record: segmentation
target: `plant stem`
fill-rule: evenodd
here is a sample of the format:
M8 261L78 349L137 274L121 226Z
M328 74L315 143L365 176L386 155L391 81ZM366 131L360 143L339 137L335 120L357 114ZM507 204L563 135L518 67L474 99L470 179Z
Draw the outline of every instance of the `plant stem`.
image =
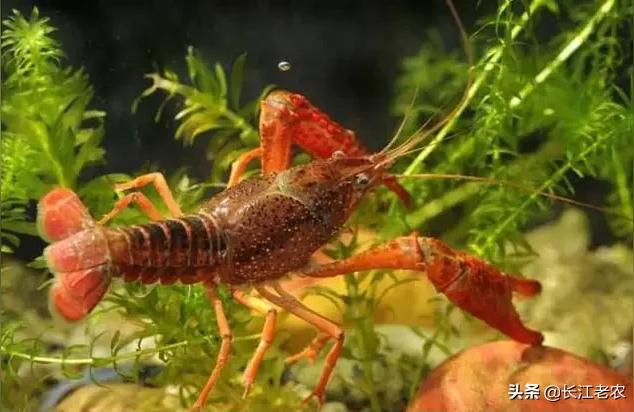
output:
M606 0L596 13L590 19L586 24L559 53L556 58L536 75L533 82L527 84L519 91L518 95L512 98L509 104L511 108L517 107L536 87L542 83L564 62L584 43L593 31L596 24L608 14L615 4L615 0Z
M63 187L69 188L73 188L74 182L69 182L65 175L63 165L59 161L54 155L51 150L50 143L49 145L50 139L47 133L38 128L34 130L34 134L37 139L42 150L46 156L50 161L55 175L57 179L57 183ZM44 125L43 128L47 128Z
M627 180L627 174L624 168L623 162L619 159L616 151L613 147L612 152L612 157L615 168L618 198L619 198L622 211L624 216L632 216L632 204L631 195L628 188L629 188Z
M0 346L0 354L5 354L9 356L28 360L34 363L49 364L82 365L93 365L100 364L104 362L117 362L123 360L131 359L146 355L151 355L163 351L185 346L198 344L204 342L206 338L187 340L154 348L144 349L115 356L99 358L95 357L86 358L68 359L61 357L35 356L31 354L17 351L13 351L4 346ZM257 339L262 335L260 333L234 338L233 341L239 341Z
M566 164L553 173L545 182L518 207L508 216L501 223L497 225L494 232L489 236L481 247L477 245L472 245L475 252L479 255L484 255L487 248L497 241L498 237L509 224L514 221L519 214L532 202L540 195L540 192L544 192L552 185L563 177L573 166L573 160L569 160ZM606 136L601 136L576 157L579 159L583 159L598 147L602 145L606 139Z
M482 65L484 69L469 88L466 97L457 109L455 114L438 133L430 143L425 147L408 167L403 174L409 175L417 171L419 166L433 151L444 139L453 128L457 120L466 108L486 79L496 66L503 54L506 44L502 44L488 52L483 59ZM510 36L511 41L517 37L536 10L544 3L544 0L533 0L528 11L523 13L518 24L512 28Z
M258 135L257 131L243 118L232 111L224 107L223 115L233 123L234 127L248 133L250 135Z
M370 406L372 412L381 412L381 408L374 385L374 379L368 339L367 340L368 333L374 333L371 324L369 329L365 318L358 314L367 313L363 316L373 316L363 309L359 307L360 300L363 299L359 294L359 284L358 280L353 274L345 278L349 300L349 313L352 313L358 333L358 337L360 341L360 346L363 369L363 374L368 391Z
M536 75L533 82L525 85L510 102L510 107L514 108L521 104L526 97L535 89L537 85L541 84L586 41L597 23L606 16L615 5L615 0L606 0L598 10L584 26L560 52L555 59ZM403 174L410 175L414 173L421 162L437 147L454 125L455 121L466 107L473 96L502 55L503 47L499 45L490 55L490 59L486 65L483 73L478 77L469 90L467 97L453 119L448 122L440 131L435 138L419 155L410 165ZM416 212L408 217L407 221L410 226L416 227L426 220L439 214L445 209L463 201L477 192L477 184L466 184L445 194L440 198L428 203ZM511 35L511 39L515 38L532 13L538 5L536 1L531 4L529 13L524 13L519 24L514 27ZM533 195L528 201L533 200Z
M440 197L429 202L406 217L407 224L411 227L417 227L426 221L440 214L447 209L456 205L476 194L482 185L478 183L468 183L445 193Z

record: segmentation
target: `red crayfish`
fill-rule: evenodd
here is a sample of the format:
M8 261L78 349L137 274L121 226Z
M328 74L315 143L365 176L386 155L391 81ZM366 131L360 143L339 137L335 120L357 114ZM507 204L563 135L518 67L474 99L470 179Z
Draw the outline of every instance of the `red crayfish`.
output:
M259 365L275 334L276 305L316 326L321 332L308 348L291 359L313 356L330 338L336 342L326 357L326 365L313 393L320 401L343 345L345 333L341 327L311 310L282 288L277 281L294 272L311 277L328 277L372 269L403 269L425 272L438 291L444 293L453 303L516 340L527 344L541 344L542 334L525 328L511 302L513 291L529 297L540 291L540 283L506 274L478 258L452 249L439 240L414 234L396 239L344 260L317 265L310 257L336 235L365 194L384 182L407 201L406 193L387 172L391 163L414 144L416 139L389 151L368 155L350 132L335 123L308 102L304 96L277 90L264 98L260 123L262 146L235 162L229 188L211 198L195 214L183 215L161 174L153 173L116 186L117 190L135 189L153 183L173 216L166 220L141 192L129 193L118 201L114 209L98 222L94 221L75 193L63 188L53 189L40 201L38 219L42 235L54 243L45 250L50 270L58 275L51 293L55 308L68 320L80 320L97 305L106 292L113 276L128 282L171 284L175 282L204 284L215 309L222 341L216 365L195 406L203 406L230 354L231 331L214 288L221 283L229 285L235 300L266 315L261 341L244 374L246 390L253 383ZM106 227L106 223L131 203L138 205L153 221L142 225L119 228ZM317 158L311 163L289 169L291 142L299 144ZM245 163L256 155L262 157L264 175L238 182ZM259 298L246 293L252 287L260 294Z
M365 194L383 183L406 204L410 203L409 195L388 170L392 163L420 143L423 135L417 134L402 145L373 154L364 149L352 131L345 129L315 107L302 95L279 90L269 94L261 103L260 128L261 146L245 154L234 163L227 189L210 198L195 214L183 215L161 173L152 173L115 186L118 191L137 189L149 184L154 185L171 214L170 218L163 217L148 198L138 191L128 193L117 202L113 210L98 221L94 220L75 193L65 188L52 189L39 203L38 222L42 236L54 243L44 251L50 269L58 278L50 293L53 305L65 319L79 320L95 308L107 291L112 278L119 277L128 282L172 284L176 282L203 284L214 307L222 341L214 368L192 409L202 408L229 358L232 334L215 287L228 284L236 301L266 315L260 342L244 373L245 394L253 383L259 366L275 336L277 308L281 308L314 325L321 332L307 348L289 359L313 358L330 339L335 342L326 357L325 366L312 394L321 404L326 386L343 347L344 331L339 325L308 308L282 287L279 281L290 274L321 278L374 269L401 269L424 272L438 291L446 295L454 304L519 342L535 345L542 343L543 335L524 326L512 304L513 292L531 297L540 291L540 283L504 273L479 258L452 249L438 239L411 234L342 260L318 263L311 257L338 233ZM105 224L130 204L136 204L152 221L145 224L126 227L109 227ZM310 153L316 159L305 165L290 168L293 142ZM262 162L262 176L239 181L247 163L258 156Z

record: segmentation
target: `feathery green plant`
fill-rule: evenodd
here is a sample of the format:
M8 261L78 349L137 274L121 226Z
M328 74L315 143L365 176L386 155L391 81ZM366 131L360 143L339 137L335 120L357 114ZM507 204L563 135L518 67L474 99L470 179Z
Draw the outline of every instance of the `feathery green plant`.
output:
M104 154L100 144L104 134L104 112L88 110L93 93L83 69L76 70L63 64L64 55L59 44L51 35L54 31L47 18L40 17L36 7L28 18L15 11L3 24L2 37L2 100L0 107L2 130L2 149L0 153L0 170L2 177L0 188L0 219L2 223L2 253L10 253L19 244L20 236L37 234L34 219L29 210L40 197L54 186L63 186L79 190L83 189L81 174L85 168L100 163ZM13 347L9 342L21 341L17 347L25 351L39 352L45 349L37 335L42 332L33 329L29 317L5 307L2 312L2 399L15 407L19 405L32 405L34 391L42 384L20 378L29 364L5 351ZM112 191L95 193L97 203L112 203ZM5 268L3 259L2 275L5 281Z
M230 166L241 154L259 144L256 126L260 98L254 99L243 105L240 104L246 54L240 55L233 64L228 81L224 70L218 62L210 68L193 47L189 47L185 58L190 84L182 83L175 72L168 69L147 75L152 82L151 86L143 92L133 105L133 111L137 111L139 100L160 91L168 94L156 113L156 121L160 119L165 105L172 99L178 99L179 109L174 118L179 124L174 137L188 145L204 134L212 136L208 144L207 158L213 165L210 182L221 182ZM266 94L270 88L266 87L260 97Z
M476 45L498 42L484 52L475 69L475 78L457 116L449 121L412 160L406 162L405 175L420 173L460 173L491 178L504 182L521 182L527 189L569 195L574 193L574 179L593 177L611 183L613 194L606 199L593 199L592 203L606 202L610 210L625 218L615 217L616 234L631 239L632 217L631 197L632 161L631 138L633 134L632 100L614 83L624 71L630 50L621 48L618 35L627 34L632 5L608 0L595 3L594 7L573 5L561 10L556 2L534 1L518 12L519 4L503 1L493 23L483 29L474 40ZM439 224L448 238L497 263L503 263L510 240L518 252L529 252L522 241L521 231L542 214L547 200L537 193L530 194L502 185L427 180L410 184L421 207L403 219L413 228ZM451 77L455 56L447 55L434 63L427 48L418 55L405 61L404 73L398 81L400 85L397 112L402 114L404 102L417 85L412 80L424 74L432 78ZM563 31L549 39L537 41L534 31L540 20L547 13L559 15ZM420 82L421 94L429 93L432 85ZM460 87L460 82L450 81L447 85L454 90ZM565 20L566 15L575 20L572 24ZM414 112L423 111L418 103ZM421 124L418 116L411 123Z
M40 18L36 7L28 19L18 12L3 22L2 43L2 68L3 72L1 113L3 142L0 161L2 170L2 204L0 211L3 223L2 251L7 252L20 240L15 234L35 235L34 223L28 219L25 210L29 203L38 199L53 186L61 186L78 189L78 180L83 169L102 161L104 153L100 143L104 135L104 112L88 109L93 93L85 72L61 65L64 56L59 44L50 35L54 30L46 18Z

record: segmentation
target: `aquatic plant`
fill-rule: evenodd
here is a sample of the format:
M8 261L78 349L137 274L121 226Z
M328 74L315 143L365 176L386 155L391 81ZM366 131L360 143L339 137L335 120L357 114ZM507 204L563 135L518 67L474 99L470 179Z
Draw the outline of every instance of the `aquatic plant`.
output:
M264 88L260 96L243 105L240 103L246 54L240 55L233 64L228 81L226 73L218 62L210 68L194 47L189 47L185 58L190 84L182 83L175 72L168 69L146 75L153 82L133 104L133 111L137 110L139 104L142 99L158 92L166 92L167 96L157 111L155 119L159 120L167 103L171 100L178 100L179 109L173 118L179 124L174 137L187 145L193 144L194 140L202 136L209 138L207 156L213 166L210 178L211 182L222 182L232 162L249 149L256 147L259 143L256 125L261 97L269 91L270 87Z
M9 253L19 244L20 236L37 236L32 214L29 210L36 201L53 186L65 186L79 190L83 187L80 177L83 170L102 161L103 151L99 145L104 135L104 112L88 109L93 93L84 71L63 66L63 53L60 46L51 35L54 30L46 18L40 18L36 7L28 19L17 12L3 23L2 42L2 101L0 105L2 128L2 149L0 153L0 169L2 173L0 215L2 223L2 253ZM2 361L3 377L2 400L10 405L19 405L27 402L31 394L40 385L31 380L21 383L9 377L20 368L21 362L9 360L3 350ZM3 349L7 349L4 343L15 338L27 339L21 344L43 349L33 333L22 321L28 314L15 312L3 305ZM9 266L2 260L3 298L8 291L6 271ZM103 192L96 197L98 202L104 200Z
M633 80L624 75L631 64L631 51L624 48L622 38L631 38L630 20L633 8L627 2L608 1L570 5L547 1L533 1L525 7L510 1L501 2L497 14L473 39L476 49L484 50L475 68L475 76L458 116L450 120L412 160L406 162L405 175L420 173L461 173L490 178L505 182L521 182L524 187L537 190L530 195L503 185L441 180L411 184L421 207L404 219L411 228L435 226L435 221L441 222L443 232L455 242L467 245L473 252L502 264L512 243L514 253L529 252L522 241L521 230L537 220L549 201L536 191L571 195L583 178L593 177L610 184L609 208L616 213L609 216L618 235L631 241L632 221L622 217L632 217L632 158L631 137L633 133L632 98L623 87ZM425 44L418 55L404 60L404 73L397 81L399 93L395 110L402 115L415 87L423 97L434 94L438 80L454 94L462 85L453 68L462 66L458 56L441 52L437 41ZM539 19L548 14L558 15L562 31L546 39L538 33ZM417 114L431 112L427 105L416 102L410 124L419 125L424 118ZM592 203L601 204L603 199L590 199Z
M518 269L518 257L533 253L521 236L525 229L552 216L549 201L536 191L572 195L579 184L591 177L610 185L606 199L590 199L594 204L606 204L616 214L608 214L616 238L632 241L632 136L634 132L632 89L631 52L623 46L623 38L631 39L632 5L612 0L560 5L552 1L513 2L501 0L496 15L483 19L482 28L471 40L479 58L472 70L474 79L457 113L415 153L397 164L417 205L408 212L383 191L367 200L350 223L351 229L371 228L377 241L415 229L442 237L454 246L467 248L505 268ZM26 209L54 184L77 189L96 217L108 210L114 200L111 184L125 176L102 176L85 183L81 171L103 160L104 113L88 110L92 92L84 71L64 67L61 46L52 38L53 27L34 10L29 20L17 13L3 24L2 187L3 252L16 245L18 234L34 233L34 222ZM105 304L89 319L86 342L53 352L16 312L3 315L12 322L4 325L0 346L3 380L2 399L13 407L27 404L42 384L24 378L31 365L52 364L70 377L77 377L77 368L111 365L117 370L123 362L157 359L166 366L155 382L161 385L178 385L183 402L188 404L211 370L219 342L215 316L200 287L122 285L111 291ZM197 139L208 139L207 155L213 165L208 184L224 182L230 163L241 153L257 145L257 98L244 105L240 103L245 55L237 58L228 77L219 63L210 67L192 47L185 56L189 79L182 79L169 69L148 75L151 84L140 98L159 92L167 95L166 102L177 105L175 138L189 145ZM401 283L392 273L376 271L346 278L345 294L322 287L314 291L340 304L349 331L344 356L361 364L361 371L348 385L360 388L372 412L396 408L373 374L375 364L394 365L400 361L386 351L371 315L388 293L375 289L380 279L393 276L395 288ZM402 75L396 80L394 114L409 116L402 137L407 135L432 115L441 117L467 84L467 62L461 53L445 51L437 35L431 34L417 55L404 59ZM233 358L214 393L210 410L300 409L295 385L282 382L284 352L276 346L266 357L251 398L241 401L240 372L258 340L250 313L221 294L234 334ZM400 402L410 396L421 377L429 371L428 353L434 344L448 353L448 343L457 333L450 321L451 306L440 306L436 328L427 338L417 365L404 373L405 385ZM193 208L206 194L206 188L181 171L169 180L185 210ZM114 312L123 316L135 329L100 338L97 324ZM449 179L405 178L423 173L461 173L495 180L498 184ZM360 246L355 235L350 241L334 241L329 251L335 257L346 257ZM548 38L539 32L540 21L553 14L559 18L559 31ZM141 221L140 214L130 211L117 218L115 225ZM417 88L419 98L409 105Z
M64 67L61 63L64 56L60 46L50 35L54 30L46 18L40 18L36 7L28 20L18 12L4 22L5 29L2 35L2 68L3 72L1 113L2 117L2 205L1 210L3 225L2 249L5 253L18 243L19 238L14 233L35 235L34 225L26 219L25 209L29 201L37 200L51 187L57 185L78 189L78 180L83 169L102 161L104 153L100 146L104 133L104 112L87 109L94 93L83 70Z

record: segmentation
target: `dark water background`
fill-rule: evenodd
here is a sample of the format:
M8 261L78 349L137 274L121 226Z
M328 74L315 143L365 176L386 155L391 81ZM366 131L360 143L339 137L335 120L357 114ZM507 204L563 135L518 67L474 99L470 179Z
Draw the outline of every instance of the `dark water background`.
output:
M184 75L184 56L189 45L196 47L209 62L220 61L227 70L240 53L247 51L244 97L253 98L265 86L272 83L303 94L347 127L355 130L370 147L379 148L389 138L398 120L390 116L389 110L394 94L394 83L403 57L415 54L423 43L426 31L432 28L440 32L449 48L460 48L460 36L444 1L387 1L383 2L343 1L256 2L188 1L163 0L159 1L3 1L2 15L4 19L14 7L27 15L35 4L43 16L50 17L71 65L85 67L96 92L92 107L107 111L107 134L103 144L107 150L108 171L135 172L144 160L156 162L167 171L188 164L201 179L209 168L200 151L183 149L173 138L175 123L168 116L158 125L152 119L161 99L156 98L145 100L136 114L130 112L131 103L150 82L142 76L158 67L169 67ZM475 27L474 17L493 11L494 2L476 9L475 2L459 1L455 3L467 27ZM282 59L292 63L291 71L281 72L277 66Z
M28 16L33 6L37 6L42 16L50 17L71 66L84 66L96 91L91 108L106 111L106 165L93 171L95 175L113 172L134 173L149 161L168 173L185 164L199 180L207 177L210 167L201 146L185 148L173 138L176 124L168 114L158 125L153 118L161 99L158 95L144 100L136 114L131 113L131 103L149 84L144 74L166 67L185 75L184 56L189 45L196 47L209 62L220 61L226 70L239 54L248 51L243 100L256 97L263 87L272 83L303 94L345 126L356 131L365 144L371 148L380 148L392 134L399 120L390 115L389 109L394 96L394 83L403 58L415 54L421 46L429 29L439 31L448 49L461 49L460 36L444 1L405 0L376 2L350 1L243 2L198 0L194 1L161 0L157 1L31 1L5 0L2 4L2 19L6 18L14 7ZM454 1L468 32L473 34L477 18L494 13L497 2ZM594 182L581 184L578 200L595 203L607 192L605 186ZM609 232L600 213L591 213L595 229L595 244L609 242ZM553 20L540 28L541 34L556 30L557 22ZM38 247L25 241L26 255L39 255ZM292 69L283 73L277 68L280 60L290 61Z

